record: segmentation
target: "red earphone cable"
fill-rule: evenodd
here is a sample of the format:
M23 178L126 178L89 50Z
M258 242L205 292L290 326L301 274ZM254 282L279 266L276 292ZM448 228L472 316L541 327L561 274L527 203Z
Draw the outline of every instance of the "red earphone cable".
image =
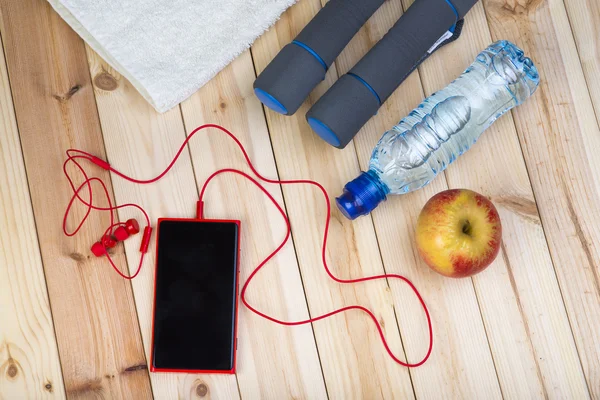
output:
M203 218L203 199L206 188L210 181L222 173L232 173L240 175L248 179L258 187L270 199L284 219L286 226L286 233L285 237L278 247L265 258L251 273L242 288L241 299L244 305L250 310L261 317L282 325L293 326L311 323L348 310L359 310L368 314L375 324L386 351L395 362L406 367L416 367L424 364L431 355L433 344L433 332L431 318L427 307L420 293L409 279L397 274L384 274L352 279L344 279L336 277L331 271L326 261L326 250L331 214L330 199L324 187L317 182L310 180L276 180L263 177L255 168L241 142L230 131L216 124L207 124L194 129L185 140L171 162L163 172L154 178L145 180L134 179L116 170L105 161L87 153L72 149L67 152L68 158L65 163L64 170L74 194L67 208L63 224L63 228L66 235L72 236L79 230L92 209L111 212L111 225L105 233L109 232L120 223L114 224L112 212L117 209L124 207L136 207L142 211L149 225L149 218L145 211L139 206L134 204L128 204L117 206L112 206L106 186L99 178L88 178L83 169L75 159L82 158L114 173L124 179L134 183L143 184L153 183L165 176L175 163L189 141L199 131L210 128L218 129L232 138L242 152L245 159L251 170L259 180L274 184L309 184L317 187L322 193L326 201L327 212L322 244L321 255L324 268L330 278L339 283L356 283L380 279L394 278L402 280L412 289L422 306L427 319L429 338L429 346L426 354L421 361L414 363L405 362L397 358L389 347L381 326L375 315L367 308L357 305L347 306L316 317L298 321L283 321L270 316L256 309L247 302L245 295L247 289L251 281L261 268L283 248L291 236L291 228L287 215L281 206L276 200L255 178L240 170L228 168L219 170L210 175L204 183L201 189L198 205L198 218ZM68 233L66 229L66 222L69 211L76 197L89 208L83 219L73 233ZM92 204L92 191L91 182L96 180L101 183L108 201L108 207L97 207ZM73 162L80 170L86 180L76 189L66 170L66 165L69 161ZM88 189L89 203L82 199L79 194L85 185ZM120 272L111 260L111 265L124 278L131 279L139 273L143 258L143 253L140 266L134 275L127 277ZM70 155L75 151L80 155Z
M71 198L67 206L63 219L63 231L66 236L73 236L77 234L89 216L91 210L106 211L110 211L110 225L105 231L103 235L112 234L112 229L124 223L114 223L114 211L122 208L131 207L137 208L144 215L147 226L150 226L150 218L144 209L138 205L131 203L115 206L113 206L106 184L99 178L95 177L89 178L82 166L75 160L84 159L93 162L97 164L95 160L101 160L96 157L88 153L79 150L69 149L67 152L67 158L63 165L63 171L74 194ZM70 233L67 228L67 220L75 199L78 199L81 203L87 207L86 212L76 228ZM100 207L93 204L93 196L92 183L97 181L102 187L108 206L106 207ZM140 260L136 271L131 275L126 275L120 271L110 256L106 251L106 256L113 269L123 278L130 280L136 277L140 273L144 258L144 253L141 254ZM82 174L84 179L80 186L76 188L74 183L67 170L67 165L72 162ZM89 200L87 201L82 198L79 193L85 187L87 187ZM81 155L71 155L71 153L78 153Z

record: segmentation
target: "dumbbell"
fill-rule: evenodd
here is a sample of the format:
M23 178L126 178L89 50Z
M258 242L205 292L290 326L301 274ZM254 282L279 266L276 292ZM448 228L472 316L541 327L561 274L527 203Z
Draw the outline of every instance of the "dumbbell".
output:
M277 112L286 115L294 114L316 85L325 78L326 71L348 43L374 12L380 7L384 0L330 0L315 16L296 37L293 41L285 46L255 80L254 85L255 94L264 105Z
M449 41L457 36L453 29L478 0L416 0L388 32L349 72L338 79L335 83L311 108L306 116L309 125L320 137L335 147L344 148L393 92L420 63L442 43Z

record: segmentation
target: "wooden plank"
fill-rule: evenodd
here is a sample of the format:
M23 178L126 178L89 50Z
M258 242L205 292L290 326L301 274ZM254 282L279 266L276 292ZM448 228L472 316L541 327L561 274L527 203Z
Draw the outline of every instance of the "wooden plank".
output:
M472 150L461 157L446 173L449 186L453 188L466 187L489 196L499 209L503 225L503 247L497 261L489 269L473 278L504 397L514 398L541 397L582 399L588 397L587 388L546 241L511 114L507 114L493 125L481 138ZM474 60L478 53L492 42L482 3L478 3L468 14L460 40L440 50L420 68L421 79L427 95L441 89L458 76Z
M324 399L327 395L313 332L311 325L292 327L281 326L255 315L240 303L238 363L237 375L242 398L283 399L288 398ZM260 103L253 93L252 84L255 78L250 52L245 52L181 106L187 132L205 123L217 123L232 131L243 143L258 171L268 177L277 178L277 171L263 112ZM236 175L223 175L211 183L206 192L205 216L218 218L241 219L242 225L240 270L242 284L260 261L276 248L285 235L285 224L278 211L261 191L245 179ZM308 318L307 306L293 245L289 243L261 272L253 281L247 292L248 301L260 310L284 320L298 320ZM200 187L210 174L221 168L237 168L252 174L246 164L241 152L230 138L221 132L213 130L200 133L189 143L197 180ZM283 197L279 186L266 184L266 189L283 205Z
M0 207L3 211L0 215L0 298L0 372L0 398L65 398L64 386L41 257L22 155L2 45L0 40L0 188Z
M67 396L75 398L95 395L116 398L149 398L151 392L130 284L118 276L103 259L95 259L90 253L90 245L97 240L107 223L107 217L93 213L79 235L74 238L66 238L61 231L62 215L71 193L62 173L65 150L70 147L82 148L100 156L105 156L83 43L71 29L54 13L46 2L39 0L23 0L18 3L2 0L2 33L17 119L47 282ZM126 263L121 253L117 252L114 258L119 265ZM108 174L98 174L108 180Z
M150 106L127 80L123 78L86 45L87 54L108 160L119 170L133 177L152 177L158 175L170 162L185 138L185 134L179 107L160 115ZM149 213L153 226L159 217L193 217L198 194L192 166L188 152L184 152L173 170L156 184L148 185L138 185L127 182L116 176L112 178L116 201L121 204L132 202L140 205ZM154 397L161 399L188 398L195 394L205 397L233 399L239 397L235 375L169 374L150 374ZM131 281L147 360L150 360L154 291L155 243L153 239L140 274ZM125 251L131 271L138 267L140 254L139 249L140 236L125 241ZM124 209L119 211L120 220L142 217L137 211Z
M554 0L520 3L486 0L484 4L493 39L513 40L533 59L540 73L541 83L536 95L525 104L512 111L551 254L591 396L600 397L600 320L600 214L600 160L597 156L600 146L600 134L563 2Z
M425 202L434 194L448 188L444 177L439 177L426 188L404 196L393 196L372 213L386 272L402 274L411 278L420 290L430 308L434 322L435 344L431 359L424 366L410 370L416 395L425 398L439 398L442 392L446 397L481 398L500 398L501 394L477 300L471 281L447 279L433 272L422 262L417 254L414 239L414 232L417 216ZM390 128L422 101L423 97L419 73L415 71L386 102L378 113L363 128L354 141L361 167L367 169L372 150L383 133ZM398 2L386 2L348 46L337 61L339 75L346 72L378 41L401 15L403 6ZM423 325L411 322L419 319L421 311L417 300L398 283L393 283L392 287L401 331L409 358L415 359L425 352L427 344L424 337Z
M596 119L600 125L600 14L600 3L596 0L564 0L570 23L577 47L579 58L581 62L586 81L596 114Z
M349 312L313 324L328 392L330 398L412 398L414 394L407 369L396 364L384 350L374 324L362 314ZM399 357L404 358L389 287L383 282L372 282L354 285L340 285L331 281L323 271L320 256L320 249L325 220L325 204L321 194L312 187L284 187L283 192L293 229L293 234L311 316L317 316L346 305L360 304L371 309L382 323L391 348ZM313 134L303 117L310 105L333 82L336 72L335 64L330 69L325 80L294 116L287 117L265 110L278 168L281 178L308 178L320 181L331 195L337 194L346 182L358 175L359 167L354 150L351 146L341 151L329 146ZM363 218L353 223L345 219L334 206L327 253L327 258L334 273L344 278L357 277L383 273L383 268L371 219ZM287 11L273 28L256 41L252 48L256 69L260 72L282 47L291 41L319 9L321 5L318 0L300 2ZM417 317L410 320L422 337L426 335L426 323L422 312L419 308ZM423 351L408 358L413 361L425 355ZM405 285L397 289L409 293Z

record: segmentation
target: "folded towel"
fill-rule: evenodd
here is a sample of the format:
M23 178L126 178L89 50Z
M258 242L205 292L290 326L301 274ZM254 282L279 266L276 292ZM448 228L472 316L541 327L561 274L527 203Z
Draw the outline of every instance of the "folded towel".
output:
M131 82L138 91L160 112L167 111L190 96L214 76L238 55L249 47L252 42L275 22L283 11L297 0L70 0L48 0L65 21L105 60Z

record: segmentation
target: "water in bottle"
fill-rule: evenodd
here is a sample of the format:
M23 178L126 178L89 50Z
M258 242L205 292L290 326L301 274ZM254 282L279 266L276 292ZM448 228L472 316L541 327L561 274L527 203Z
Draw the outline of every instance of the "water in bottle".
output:
M367 214L390 194L403 194L423 187L458 157L471 147L483 132L499 117L512 108L522 103L536 90L539 82L539 75L531 59L524 57L523 51L509 41L498 41L482 51L464 73L445 88L427 98L397 125L384 134L373 151L368 171L346 184L342 195L336 199L339 208L345 216L351 219Z

